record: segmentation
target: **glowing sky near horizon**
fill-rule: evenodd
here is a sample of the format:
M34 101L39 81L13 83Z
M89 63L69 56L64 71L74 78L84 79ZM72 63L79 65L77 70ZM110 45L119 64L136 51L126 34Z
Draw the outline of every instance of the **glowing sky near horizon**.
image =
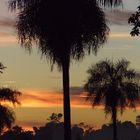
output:
M52 72L49 63L45 58L41 58L40 54L36 48L34 47L31 55L19 46L17 38L15 28L13 27L14 21L14 14L11 14L6 6L7 0L0 0L0 40L0 61L7 67L4 72L1 76L0 81L0 85L7 87L15 88L23 92L21 99L21 105L15 109L17 118L17 123L21 125L30 127L36 125L40 125L44 123L49 115L53 112L62 112L62 79L61 72L58 71L56 66L54 66L54 70ZM124 9L118 10L121 11L119 16L115 13L108 13L109 19L114 23L109 23L111 31L108 41L98 52L97 56L91 55L85 57L83 61L79 62L72 61L70 71L70 78L71 94L72 116L72 122L75 123L83 122L97 126L101 125L104 123L109 123L110 119L111 118L105 119L103 110L98 108L93 111L89 104L84 100L84 94L82 94L82 88L84 84L87 77L86 71L90 65L104 59L109 58L115 60L122 58L125 58L131 62L131 67L135 68L136 70L140 71L140 64L139 60L140 56L140 37L131 38L129 34L131 27L127 23L127 18L131 11L131 10L135 10L139 3L139 0L124 0ZM128 109L122 117L118 117L123 120L130 120L134 122L136 115L140 113L139 109L136 114ZM81 116L79 119L79 115Z

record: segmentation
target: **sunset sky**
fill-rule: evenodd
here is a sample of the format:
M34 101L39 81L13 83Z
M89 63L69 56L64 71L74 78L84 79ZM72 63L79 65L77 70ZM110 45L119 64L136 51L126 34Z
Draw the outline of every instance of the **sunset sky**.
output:
M7 0L0 0L0 61L7 67L4 71L0 78L0 85L5 87L9 87L17 89L23 93L20 99L21 105L15 108L16 116L16 123L25 127L38 126L44 124L52 112L63 112L62 107L62 101L63 97L62 94L62 78L61 73L55 66L52 72L48 59L42 58L36 47L33 47L32 53L30 54L23 48L21 48L16 35L16 31L14 27L15 21L15 14L8 11ZM131 62L131 67L137 69L135 70L140 71L140 37L130 37L129 33L131 29L127 22L128 17L135 11L140 2L139 0L124 0L124 7L119 9L111 10L105 10L108 22L110 29L110 34L107 42L98 52L97 56L91 55L85 57L83 61L77 62L73 61L71 64L70 73L71 101L72 111L72 123L84 122L93 126L98 127L105 123L110 123L110 117L105 118L104 112L102 107L97 107L99 108L93 110L88 102L85 101L85 94L82 89L87 77L86 71L91 66L89 65L94 64L100 60L105 60L103 59L109 58L112 60L117 60L121 58L125 58ZM140 114L140 110L138 108L136 113L131 110L127 110L122 117L118 116L121 121L128 120L135 122L136 115Z

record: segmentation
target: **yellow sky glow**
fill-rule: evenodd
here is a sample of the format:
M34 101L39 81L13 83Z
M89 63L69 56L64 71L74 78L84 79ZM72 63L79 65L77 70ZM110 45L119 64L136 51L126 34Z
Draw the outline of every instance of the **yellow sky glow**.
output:
M16 35L14 35L6 33L1 32L0 35L0 43L8 43L6 42L11 43L17 43L17 39ZM111 32L109 35L109 37L114 38L129 38L130 36L130 34L126 32L120 32L122 33L118 32Z
M126 32L111 32L109 35L109 37L114 38L129 38L130 36L130 34Z
M0 44L3 43L9 43L7 44L12 43L17 43L17 39L16 36L8 34L9 33L0 33Z

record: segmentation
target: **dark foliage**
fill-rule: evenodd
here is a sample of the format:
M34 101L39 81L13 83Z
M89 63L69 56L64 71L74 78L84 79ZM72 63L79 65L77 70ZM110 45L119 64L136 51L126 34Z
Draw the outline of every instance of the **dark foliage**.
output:
M123 5L123 1L121 0L96 0L104 6L110 7L114 6L114 7L122 5L121 6Z
M6 67L1 63L0 64L0 73L3 73L2 69L3 71Z
M29 49L33 43L37 43L42 54L49 58L53 64L54 63L57 62L57 64L61 65L63 60L66 55L70 56L75 59L78 59L82 57L87 53L89 53L91 49L96 52L99 46L106 41L106 36L108 33L108 29L105 19L104 14L98 6L96 1L92 0L73 0L69 1L61 0L62 1L54 0L27 0L29 1L23 0L10 0L10 8L13 10L18 9L19 12L17 20L17 25L18 35L22 45Z
M126 107L135 108L136 105L139 104L140 98L139 99L140 89L139 82L140 78L140 74L133 69L129 69L129 64L131 63L126 60L123 59L119 61L115 63L114 62L109 60L101 61L95 65L94 65L87 71L89 75L88 79L85 85L85 89L88 93L88 98L86 99L90 100L93 107L97 105L103 104L106 107L104 108L106 114L110 113L112 115L112 119L114 132L114 140L117 140L117 129L116 125L117 117L117 111L120 110L122 114Z
M0 105L0 135L3 131L5 127L6 128L10 129L15 120L15 116L13 110L8 107L7 107Z
M131 33L130 31L131 36L139 36L140 32L140 7L139 5L137 11L133 14L131 16L128 20L128 23L132 26L133 26Z
M139 87L140 74L133 69L129 69L129 66L130 62L126 60L123 59L119 61L115 63L114 62L109 60L101 61L95 65L92 65L91 68L89 68L87 72L89 75L88 79L85 85L85 90L89 93L88 95L88 99L91 100L92 105L95 106L101 103L101 104L105 104L105 109L106 113L110 113L111 111L112 106L114 106L118 108L120 108L121 113L123 113L123 111L125 108L126 107L131 107L131 108L135 107L136 104L139 103L139 97L140 85Z
M63 140L63 123L48 122L45 126L44 126L37 128L35 127L34 131L30 131L24 130L20 127L18 126L13 127L12 129L7 131L0 136L0 140L54 140L58 139ZM113 127L112 124L104 124L101 129L94 130L94 128L89 127L85 129L79 124L80 125L74 125L71 130L72 130L72 140L108 140L113 138L113 137L112 133L110 133ZM140 138L140 129L137 129L136 126L132 122L128 121L123 122L117 121L118 135L118 139L121 140L139 140Z
M0 138L2 140L34 140L34 136L32 131L24 131L21 127L17 126L15 126L10 130L5 132Z
M0 134L2 133L5 128L6 128L10 129L12 125L15 121L15 115L12 109L7 106L2 105L1 102L3 102L7 101L15 105L15 104L19 104L20 102L18 100L18 96L22 95L21 94L19 91L13 90L9 88L0 88Z
M22 95L20 94L22 93L16 90L13 90L9 88L0 88L0 101L8 101L13 103L14 104L20 104L20 102L18 100L18 96Z
M61 120L63 115L60 113L56 114L58 113L52 113L51 115L47 120L56 122L60 122L60 120Z
M10 129L15 120L15 115L13 111L10 107L6 106L5 107L2 103L6 101L13 104L13 105L17 104L21 104L20 103L18 100L18 96L22 95L20 94L22 93L16 90L13 90L9 88L2 88L1 86L0 91L0 136L1 134L4 130L5 129ZM4 73L3 72L2 70L6 68L1 62L0 65L0 73Z

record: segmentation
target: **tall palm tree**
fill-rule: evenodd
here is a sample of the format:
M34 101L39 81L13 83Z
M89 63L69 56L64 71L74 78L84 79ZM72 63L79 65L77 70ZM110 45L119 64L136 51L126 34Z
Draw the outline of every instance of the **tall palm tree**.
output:
M106 40L109 31L106 22L103 11L99 7L95 0L67 0L69 1L61 0L9 0L9 4L10 8L14 11L18 10L18 15L16 25L18 33L19 38L21 45L30 50L32 45L36 43L42 55L49 59L51 63L51 65L56 64L62 69L63 75L63 81L64 103L64 132L65 130L64 136L65 140L71 140L71 130L70 107L69 84L69 74L70 60L73 59L78 60L84 57L85 54L89 54L92 49L95 54L101 44L102 45ZM106 5L106 3L110 3L111 6L119 4L120 0L108 0L103 2L103 0L99 0L102 4Z
M0 88L0 135L3 132L4 128L11 128L11 127L15 120L15 116L13 110L7 106L5 106L4 107L3 102L7 101L5 102L9 102L13 104L13 105L21 103L18 100L18 95L19 97L21 93L19 91L13 90L9 88ZM0 72L3 73L3 71L1 71L5 68L1 62L0 65Z
M117 117L117 113L119 110L122 114L126 107L135 108L136 104L140 101L139 95L140 91L140 87L138 81L139 79L140 81L140 74L138 73L133 69L129 69L129 64L130 64L127 60L121 59L123 60L118 61L114 64L113 61L108 60L100 62L88 69L88 71L87 71L89 75L88 79L85 85L85 89L88 93L87 99L92 102L90 103L94 106L93 107L100 104L104 104L104 109L106 114L110 113L112 115L113 129L113 140L117 140L117 127L116 123Z

